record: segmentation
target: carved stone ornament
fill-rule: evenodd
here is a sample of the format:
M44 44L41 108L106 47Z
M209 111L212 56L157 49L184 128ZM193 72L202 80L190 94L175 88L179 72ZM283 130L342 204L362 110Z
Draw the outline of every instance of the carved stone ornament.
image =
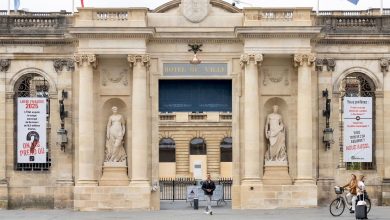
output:
M8 69L10 65L10 60L6 59L1 59L0 62L0 71L2 72L6 72Z
M320 59L322 58L317 58L315 62L316 71L323 71L323 66L325 66L327 67L327 71L334 71L336 63L334 59L332 58L328 58Z
M183 15L185 18L194 23L198 23L202 21L208 15L209 9L209 0L182 0L181 6Z
M252 53L250 54L242 54L240 58L240 65L243 67L249 63L250 61L254 61L255 64L260 65L262 65L261 64L263 60L263 55L259 53Z
M133 66L137 63L141 63L143 65L148 68L150 65L150 56L147 54L143 54L145 55L128 55L128 62L129 62L131 66Z
M54 68L57 73L63 70L63 67L66 66L68 72L69 71L74 71L75 66L74 64L74 60L70 59L55 59L53 64Z
M323 71L324 59L318 59L320 58L316 59L315 63L315 67L316 71Z
M263 70L264 76L263 81L263 85L266 86L267 86L269 82L274 83L279 83L283 80L284 81L284 85L289 85L288 74L289 72L288 67L284 68L285 67L276 67L271 69L265 68Z
M334 71L335 69L336 63L334 59L332 58L328 58L327 60L326 58L327 64L327 70L330 71Z
M385 58L382 58L380 61L381 70L384 74L389 71L389 66L390 60Z
M106 86L108 81L115 84L123 82L121 83L125 86L129 85L128 84L128 80L127 77L128 69L123 69L122 71L118 72L118 71L114 73L110 72L106 69L102 69L103 74L102 81L103 86Z
M92 54L76 54L74 57L75 62L80 66L81 65L85 62L86 63L89 65L92 65L93 68L96 68L97 66L97 60L96 55Z
M294 63L296 67L301 66L305 63L309 66L313 65L316 59L317 58L313 55L315 54L308 53L310 54L295 54L294 57Z

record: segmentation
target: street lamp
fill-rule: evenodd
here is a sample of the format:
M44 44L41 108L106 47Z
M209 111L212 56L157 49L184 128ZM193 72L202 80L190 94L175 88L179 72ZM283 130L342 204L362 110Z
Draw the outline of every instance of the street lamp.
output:
M329 150L330 149L330 145L334 142L333 139L333 133L334 129L329 127L329 120L331 112L331 106L330 108L331 99L328 98L329 94L327 89L322 91L322 96L326 98L326 101L325 110L323 110L323 115L326 119L326 126L324 130L323 131L323 141L325 144L325 150Z

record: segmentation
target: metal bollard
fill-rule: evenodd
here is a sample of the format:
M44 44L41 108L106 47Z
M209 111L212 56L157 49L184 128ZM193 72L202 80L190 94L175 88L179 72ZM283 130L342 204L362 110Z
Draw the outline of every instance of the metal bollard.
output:
M194 209L197 210L198 210L199 205L199 201L198 198L194 198L193 203L194 201Z

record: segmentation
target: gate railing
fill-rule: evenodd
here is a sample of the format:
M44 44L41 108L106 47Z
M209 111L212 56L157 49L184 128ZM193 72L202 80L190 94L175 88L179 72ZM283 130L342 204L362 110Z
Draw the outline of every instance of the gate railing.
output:
M186 200L187 194L187 186L197 185L196 184L196 180L193 178L161 178L159 182L160 190L160 200L173 200L171 201L180 200ZM231 178L220 178L222 179L214 180L215 184L222 184L223 186L223 199L226 200L231 200L231 189L233 181Z

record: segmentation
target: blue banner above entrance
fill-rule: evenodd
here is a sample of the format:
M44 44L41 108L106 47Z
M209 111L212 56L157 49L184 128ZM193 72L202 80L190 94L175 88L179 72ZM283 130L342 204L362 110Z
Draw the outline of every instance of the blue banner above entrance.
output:
M163 75L166 76L226 76L228 72L227 69L227 64L225 63L210 63L198 64L178 63L167 63L163 64Z
M232 84L231 80L159 80L159 112L232 112Z

